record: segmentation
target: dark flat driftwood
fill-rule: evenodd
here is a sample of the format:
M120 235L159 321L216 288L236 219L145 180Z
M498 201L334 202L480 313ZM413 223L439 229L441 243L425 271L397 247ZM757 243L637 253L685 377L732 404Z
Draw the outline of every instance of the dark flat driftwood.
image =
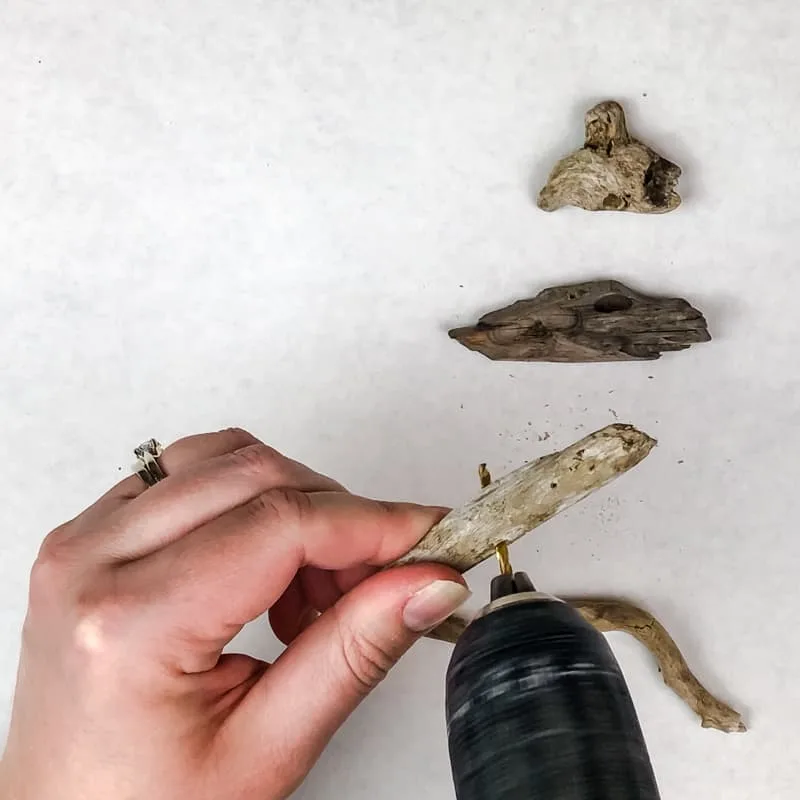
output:
M629 134L622 105L615 101L605 101L591 108L585 115L585 142L582 148L559 161L552 171L537 200L538 207L546 211L554 211L565 206L573 206L590 211L624 211L640 213L665 213L676 209L682 201L675 188L681 174L681 169Z
M476 325L451 329L449 336L471 350L479 352L492 360L558 362L565 363L654 360L667 351L679 351L711 339L704 315L683 299L651 297L635 291L617 281L602 280L547 288L531 299L522 300L482 316Z
M498 544L517 540L558 513L568 508L641 462L657 444L655 440L630 425L614 424L593 433L561 451L549 454L504 476L493 483L486 465L480 464L479 473L482 490L474 500L451 512L428 532L416 546L390 566L430 561L447 564L463 573L494 555ZM602 632L619 631L634 636L653 654L665 682L701 719L703 726L727 732L742 732L746 730L740 715L705 689L692 673L679 649L664 627L649 613L626 601L617 599L566 598L584 617ZM455 643L469 621L457 613L428 634L429 638Z

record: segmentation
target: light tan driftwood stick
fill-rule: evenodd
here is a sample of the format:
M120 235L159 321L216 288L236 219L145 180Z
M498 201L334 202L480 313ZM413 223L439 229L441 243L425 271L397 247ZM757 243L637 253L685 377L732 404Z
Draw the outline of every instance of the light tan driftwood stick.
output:
M507 474L487 486L474 500L451 512L428 532L414 548L391 566L420 562L444 563L464 573L495 553L495 546L503 540L510 544L562 511L570 507L642 461L656 444L655 440L630 425L613 424L591 434L561 451L550 454Z

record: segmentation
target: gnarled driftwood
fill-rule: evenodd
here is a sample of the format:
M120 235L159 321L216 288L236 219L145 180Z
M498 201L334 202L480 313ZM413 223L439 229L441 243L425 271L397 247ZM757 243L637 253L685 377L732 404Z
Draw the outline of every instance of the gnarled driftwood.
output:
M674 189L681 175L681 168L663 157L628 133L623 107L617 101L606 101L596 105L585 114L585 141L582 148L560 160L553 169L537 200L538 207L546 211L553 211L566 206L574 206L590 211L625 211L641 213L666 213L680 206L681 199Z
M547 288L531 299L522 300L482 316L476 325L457 328L450 331L449 336L471 350L476 351L493 360L557 362L567 363L648 360L658 359L663 352L685 350L693 344L711 341L704 315L683 299L654 297L637 292L615 280L600 280Z

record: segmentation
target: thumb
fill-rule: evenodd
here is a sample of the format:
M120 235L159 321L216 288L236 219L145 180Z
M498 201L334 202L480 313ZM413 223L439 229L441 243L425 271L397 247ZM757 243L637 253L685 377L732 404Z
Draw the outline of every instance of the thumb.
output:
M236 725L244 739L248 734L277 754L290 755L299 780L309 770L338 728L417 640L457 610L470 595L460 574L444 566L417 564L381 572L360 583L300 634L253 688L238 711Z

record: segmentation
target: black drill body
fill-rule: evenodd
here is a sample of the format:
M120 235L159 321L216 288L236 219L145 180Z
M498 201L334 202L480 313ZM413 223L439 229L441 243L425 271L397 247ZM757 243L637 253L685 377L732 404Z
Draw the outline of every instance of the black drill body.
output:
M452 773L458 800L659 800L659 793L638 719L621 670L605 638L566 603L535 592L524 572L496 577L492 587L492 602L466 629L456 644L446 677L446 713Z

